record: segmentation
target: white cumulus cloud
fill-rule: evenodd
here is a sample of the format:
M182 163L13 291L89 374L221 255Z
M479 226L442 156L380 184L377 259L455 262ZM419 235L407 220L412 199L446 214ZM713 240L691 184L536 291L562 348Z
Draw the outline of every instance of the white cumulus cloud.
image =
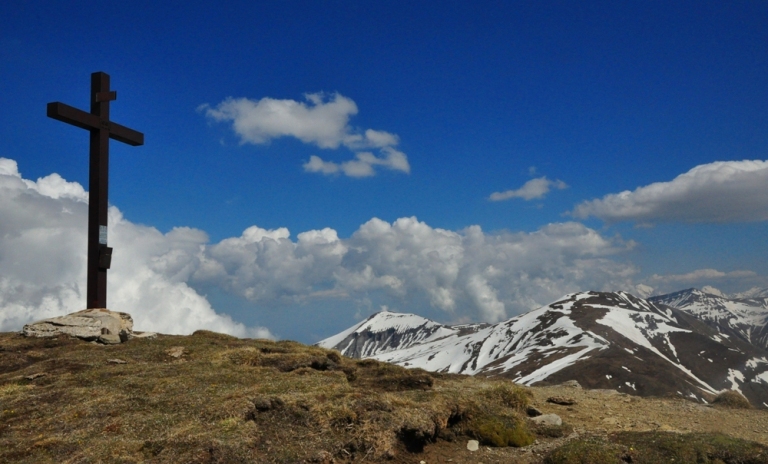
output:
M311 156L309 161L303 165L306 172L317 172L325 174L335 174L341 172L350 177L369 177L375 175L374 166L381 166L393 170L397 170L408 173L410 172L410 167L405 154L391 147L385 147L380 150L384 156L380 158L369 152L360 152L356 154L356 158L342 163L337 163L323 160L319 157L315 155Z
M716 162L698 166L668 182L658 182L629 191L606 195L601 199L586 201L576 206L570 214L577 218L597 217L607 222L632 221L640 223L669 222L673 221L699 223L768 221L768 161L754 160L740 161Z
M400 142L397 135L384 131L369 129L362 131L353 129L349 124L349 119L359 111L353 100L338 93L328 95L321 93L305 94L306 102L287 99L277 99L266 97L256 101L245 98L228 98L214 107L205 104L198 107L210 119L217 122L232 122L233 129L240 138L241 143L263 144L280 137L294 137L305 143L312 144L324 149L336 149L342 146L356 152L355 158L341 163L326 161L314 154L304 166L305 171L329 175L341 173L351 177L367 177L375 175L375 165L407 173L411 170L406 154L393 148ZM380 150L380 157L366 151L372 149Z
M564 189L568 187L562 180L550 180L546 177L541 177L527 181L521 188L492 193L489 198L492 201L500 201L515 198L521 198L527 201L542 198L553 189Z
M478 225L456 232L432 227L412 217L399 219L391 223L374 218L362 225L347 239L340 239L333 229L300 233L294 242L287 233L260 230L259 240L248 240L243 236L224 240L204 249L198 270L191 277L192 284L219 285L256 303L281 302L302 303L315 298L339 298L371 303L375 307L385 306L405 311L417 311L424 304L446 312L448 318L474 320L497 321L550 302L566 293L585 289L632 289L631 278L637 271L632 266L613 261L610 257L632 247L634 243L602 237L598 232L577 223L552 224L532 233L485 234Z
M65 181L57 173L34 181L21 178L15 160L0 158L0 331L20 330L24 323L85 309L87 194L79 184ZM108 287L108 302L110 309L128 312L133 316L136 330L155 331L166 333L188 333L203 328L244 337L273 337L267 329L256 327L247 327L214 310L207 300L185 282L198 266L197 255L208 239L202 231L182 228L163 234L153 228L134 224L124 218L116 207L109 209L110 244L115 249Z
M271 337L269 330L246 326L213 309L200 288L238 296L260 311L299 306L314 317L330 319L334 301L369 311L381 307L439 317L446 321L499 321L551 302L567 293L586 290L650 293L655 290L678 290L679 284L715 279L718 283L747 282L757 287L765 279L747 271L726 272L704 269L681 275L655 276L638 283L639 270L623 258L636 244L617 236L609 237L578 222L551 223L531 232L486 232L476 225L455 231L434 227L412 216L389 222L373 217L344 239L332 228L303 231L293 236L287 228L266 229L253 224L239 235L210 244L206 232L181 226L163 234L155 228L131 223L115 206L110 208L110 243L115 249L108 290L109 308L132 313L138 330L185 334L201 327L242 336ZM0 331L19 330L24 323L83 309L85 297L85 263L87 203L81 187L53 175L33 181L20 177L15 161L0 158ZM312 324L298 319L295 324Z

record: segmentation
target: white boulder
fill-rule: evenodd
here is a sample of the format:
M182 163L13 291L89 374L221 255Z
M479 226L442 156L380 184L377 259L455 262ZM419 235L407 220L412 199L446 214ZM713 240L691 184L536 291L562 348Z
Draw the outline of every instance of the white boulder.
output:
M62 316L41 320L23 326L24 335L30 337L50 337L65 334L88 341L96 341L106 344L117 344L125 341L132 337L133 319L128 313L111 311L105 308L92 308Z

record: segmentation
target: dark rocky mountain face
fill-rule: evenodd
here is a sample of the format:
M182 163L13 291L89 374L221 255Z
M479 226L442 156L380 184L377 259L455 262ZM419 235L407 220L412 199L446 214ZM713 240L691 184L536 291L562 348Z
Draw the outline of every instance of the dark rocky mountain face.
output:
M768 352L760 347L717 329L694 314L654 301L644 300L625 293L583 292L569 295L551 304L497 324L442 325L411 314L378 313L345 331L318 344L354 357L370 357L408 367L418 367L433 371L504 377L526 385L556 384L568 380L578 380L584 387L613 389L641 396L679 395L705 402L724 389L739 389L753 404L768 408Z

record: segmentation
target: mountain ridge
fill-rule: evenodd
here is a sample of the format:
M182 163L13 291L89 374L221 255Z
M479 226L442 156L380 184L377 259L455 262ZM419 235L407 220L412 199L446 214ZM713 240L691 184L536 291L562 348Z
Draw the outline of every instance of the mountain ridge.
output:
M496 324L443 325L418 316L384 312L376 314L335 336L317 343L326 348L334 348L351 357L368 357L408 367L419 367L430 371L501 377L526 385L545 385L576 379L587 388L606 388L642 396L660 396L679 395L705 402L724 389L735 389L748 397L753 404L768 408L768 351L730 333L710 320L697 317L696 311L689 312L664 304L660 298L645 300L624 292L580 292L568 295L550 304Z

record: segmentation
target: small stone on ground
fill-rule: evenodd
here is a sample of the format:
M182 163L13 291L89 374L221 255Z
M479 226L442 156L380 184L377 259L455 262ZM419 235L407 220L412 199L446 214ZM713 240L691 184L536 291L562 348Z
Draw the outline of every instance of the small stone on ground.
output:
M185 348L182 346L176 346L166 350L166 354L174 358L178 358L182 357L185 353Z
M543 415L531 418L532 421L538 424L553 426L558 426L562 425L562 421L561 417L556 414L543 414Z
M537 408L533 406L528 406L526 410L526 414L530 417L535 417L543 415L542 411Z

